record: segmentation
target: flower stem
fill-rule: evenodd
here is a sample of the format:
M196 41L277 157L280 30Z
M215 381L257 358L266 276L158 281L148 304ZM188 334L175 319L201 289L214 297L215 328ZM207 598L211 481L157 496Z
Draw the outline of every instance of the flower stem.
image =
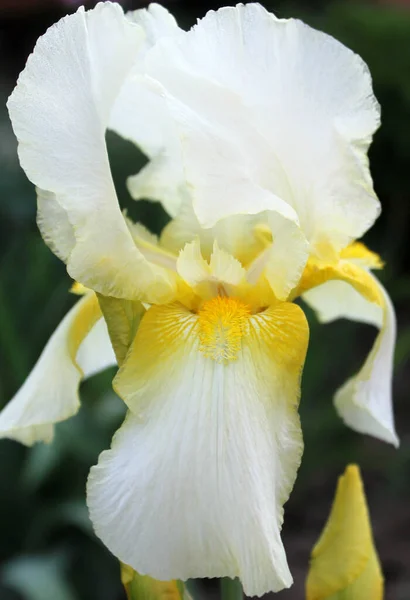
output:
M243 600L243 591L242 586L238 578L233 579L226 577L220 580L221 600Z

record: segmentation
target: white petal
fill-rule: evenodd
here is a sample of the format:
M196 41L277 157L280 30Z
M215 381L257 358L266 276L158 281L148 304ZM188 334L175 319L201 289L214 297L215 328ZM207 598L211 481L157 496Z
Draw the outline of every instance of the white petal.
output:
M340 318L371 324L380 329L372 350L359 373L348 381L336 394L335 399L336 409L347 425L360 432L372 435L397 446L398 440L394 425L392 390L393 363L396 334L396 325L394 309L386 291L376 278L372 276L385 301L382 307L365 299L359 292L346 282L331 280L303 294L303 298L317 313L319 320L325 323Z
M177 261L177 270L180 276L187 282L190 287L194 288L202 282L210 278L210 269L208 264L204 258L202 257L199 240L197 239L189 243L187 243L179 255Z
M127 20L118 4L100 3L94 10L86 12L81 8L73 15L66 17L50 28L38 41L8 103L12 124L19 142L19 158L29 179L48 194L48 205L53 200L59 204L46 218L47 203L42 206L40 221L47 224L42 228L57 254L67 260L67 268L73 278L100 292L115 296L134 298L141 297L141 286L148 286L155 280L159 295L171 286L166 275L160 270L153 270L136 248L120 211L110 171L104 136L114 102L134 63L143 35L141 28ZM71 249L67 244L67 235L63 236L60 247L58 237L49 233L54 218L59 229L67 230L67 223L71 224L75 243Z
M219 220L214 227L206 229L202 228L194 212L190 198L185 198L180 207L177 216L168 223L161 234L161 244L175 252L179 252L185 245L197 237L200 241L202 255L208 259L212 253L215 239L219 246L237 258L244 265L249 263L266 247L255 234L255 227L266 221L266 214L250 215L236 215Z
M129 178L127 183L131 196L135 199L147 198L161 202L172 217L176 215L183 197L186 192L179 143L176 130L164 106L164 99L142 85L138 75L145 71L144 60L146 53L160 38L179 35L182 31L178 26L173 16L163 7L157 4L150 4L148 9L140 9L127 14L128 18L142 27L146 37L133 70L133 76L128 79L123 86L112 110L109 127L125 138L133 142L144 151L151 160L138 174Z
M198 350L197 317L177 305L151 308L143 318L132 349L116 381L116 389L133 410L113 439L112 449L101 454L98 466L92 468L88 484L88 503L96 532L115 555L138 571L165 580L174 578L240 576L247 596L258 595L288 587L292 582L280 536L284 504L292 487L302 451L301 433L297 412L300 372L307 343L307 326L302 312L296 305L285 305L250 318L249 333L244 336L238 360L224 365L206 357Z
M310 247L300 227L295 223L273 213L268 213L267 224L272 236L272 242L253 262L249 267L247 278L250 283L256 283L262 273L265 275L276 297L280 300L287 300L292 289L296 287L300 280L309 256Z
M54 424L75 414L79 408L78 386L83 375L80 366L81 362L85 367L87 376L108 365L106 358L107 338L101 335L101 328L93 324L102 317L95 294L88 294L74 306L62 321L46 345L40 357L26 380L15 396L0 413L0 437L15 439L29 445L39 441L51 442L54 431ZM96 357L91 360L85 357L84 352L96 352ZM92 342L103 343L104 347L95 346ZM76 362L77 350L81 360ZM86 338L91 328L90 339Z
M160 202L171 217L176 216L188 192L186 186L180 155L179 146L174 153L173 147L168 145L167 149L161 152L152 158L148 164L143 167L139 173L127 179L127 188L132 198L136 200L147 199ZM149 124L152 121L146 120Z
M55 194L43 190L37 189L37 224L44 240L53 252L63 261L67 262L76 242L73 228L69 220L66 212L60 205Z
M224 250L219 248L217 241L214 242L212 253L210 257L209 264L203 257L201 251L200 242L198 238L189 243L187 243L179 255L177 262L177 270L180 275L197 294L202 297L212 297L220 293L219 285L223 287L225 294L230 295L235 293L234 290L240 284L245 281L246 272L238 260Z
M229 253L219 247L217 241L215 240L212 253L210 259L209 267L213 278L218 281L225 283L229 286L235 287L245 280L246 271L238 260Z
M148 230L145 226L138 222L135 222L128 218L124 210L124 214L126 221L127 225L130 231L133 238L135 244L138 246L141 242L149 244L151 246L158 246L158 236Z
M136 23L142 27L145 33L144 50L147 50L155 44L160 39L164 37L176 35L182 31L179 27L173 15L164 7L156 3L150 3L147 9L139 9L127 13L126 15L132 22Z
M160 40L147 56L148 73L164 87L159 93L166 97L171 111L180 131L184 168L198 218L203 225L210 226L218 219L229 214L250 213L273 208L286 217L284 203L296 211L306 237L314 244L329 242L340 249L352 238L360 237L374 221L379 212L379 204L373 190L365 152L379 123L379 107L373 95L368 69L360 58L331 37L316 31L296 20L278 20L257 3L210 11L187 35Z
M180 146L175 127L166 109L165 100L141 83L144 81L137 72L127 79L121 90L113 108L110 119L109 127L124 138L129 140L136 144L151 160L139 173L129 178L127 183L131 196L135 199L141 199L148 198L154 200L161 201L168 212L173 216L177 213L186 187L182 166Z
M216 241L221 251L227 252L247 267L247 280L255 285L261 275L265 274L276 297L283 300L287 299L289 293L298 283L308 257L309 245L302 231L297 224L280 216L276 213L267 211L253 215L233 215L219 220L214 227L207 229L201 227L190 202L184 201L177 216L166 226L161 236L161 244L174 251L178 251L182 248L187 249L186 243L194 239L199 240L202 256L210 258ZM259 225L268 232L269 239L263 241L257 233ZM235 284L239 282L242 271L238 268ZM221 272L215 278L228 282ZM234 283L232 279L229 283Z
M92 328L79 347L76 357L76 362L83 372L83 379L86 379L110 367L118 365L116 359L109 336L105 320L101 317Z
M303 294L303 300L315 311L320 322L324 323L328 323L340 318L346 318L351 320L371 324L381 329L383 321L383 308L365 299L356 289L346 282L338 280L330 280L323 284L314 288Z
M285 218L297 222L298 218L292 206L283 199L288 183L281 167L275 156L267 149L265 141L256 131L251 128L244 110L237 102L236 97L232 98L234 104L227 119L230 126L223 129L217 125L211 125L208 119L199 118L196 112L163 90L162 91L167 100L167 104L179 128L179 136L182 141L181 154L184 175L197 217L203 228L213 227L219 220L232 215L246 215L259 213L266 210L275 211ZM278 188L273 191L264 186L261 181L259 175L264 168L277 175ZM212 98L212 85L193 80L188 82L201 97ZM214 104L227 104L218 97ZM217 86L216 93L220 95L221 91ZM156 78L162 75L155 73Z
M397 447L399 443L394 424L392 393L393 365L396 336L396 321L394 308L384 287L379 283L384 300L382 327L371 351L359 373L345 383L343 387L338 390L335 397L335 405L338 412L347 425L359 432L368 434L390 443Z
M153 269L152 276L155 272L154 268L158 271L157 266L161 267L163 271L168 271L169 281L172 281L172 273L174 276L174 285L176 276L176 264L177 256L159 245L157 236L153 234L140 223L135 223L126 216L126 212L124 212L125 221L130 232L134 243L140 252L151 265ZM155 277L151 283L155 283ZM156 302L152 298L150 302Z
M110 118L109 127L124 138L132 141L143 150L148 157L153 157L161 152L167 138L167 130L169 126L169 118L164 109L164 100L156 95L149 89L141 85L141 76L136 72L125 82L115 103Z

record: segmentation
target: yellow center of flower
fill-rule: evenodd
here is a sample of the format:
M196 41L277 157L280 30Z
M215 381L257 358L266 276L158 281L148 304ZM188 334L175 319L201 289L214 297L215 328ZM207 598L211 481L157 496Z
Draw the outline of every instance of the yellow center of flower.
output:
M250 312L250 307L237 298L224 297L218 296L204 303L198 312L199 322L199 327L200 349L202 353L218 362L225 362L235 360L241 347L241 339L247 329Z

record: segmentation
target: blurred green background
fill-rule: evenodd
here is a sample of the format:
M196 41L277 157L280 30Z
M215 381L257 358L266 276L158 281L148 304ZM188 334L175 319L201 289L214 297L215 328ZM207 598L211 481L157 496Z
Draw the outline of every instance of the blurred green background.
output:
M382 128L377 134L370 153L372 172L384 213L364 241L388 263L381 277L396 304L398 327L394 393L397 427L401 442L400 450L348 430L336 416L332 403L332 392L359 368L376 334L372 328L342 321L320 327L309 312L312 334L304 377L301 410L306 449L296 486L286 508L284 540L295 581L294 587L275 596L284 600L302 600L309 553L327 517L337 477L350 460L362 466L374 528L374 532L386 579L386 600L409 600L410 594L410 406L408 399L410 344L410 244L410 7L385 4L349 2L316 2L307 3L266 1L261 3L281 17L296 16L338 38L365 58L373 75L375 92L382 106ZM59 425L52 445L38 445L29 450L12 441L0 440L0 600L123 600L117 562L94 536L85 505L85 483L89 467L95 463L124 416L124 406L109 388L113 372L106 372L83 384L81 391L83 405L77 417ZM58 18L75 9L75 1L12 0L0 2L0 170L0 407L7 403L21 385L48 338L76 298L67 293L71 283L64 268L43 243L35 224L35 193L18 165L16 146L4 104L37 38ZM166 215L158 206L148 202L132 203L123 184L127 175L135 172L145 162L138 150L109 133L108 140L111 163L121 203L129 208L131 215L158 233L166 222ZM186 28L210 8L220 7L224 2L176 0L164 3ZM123 2L125 8L138 8L148 5L144 2Z

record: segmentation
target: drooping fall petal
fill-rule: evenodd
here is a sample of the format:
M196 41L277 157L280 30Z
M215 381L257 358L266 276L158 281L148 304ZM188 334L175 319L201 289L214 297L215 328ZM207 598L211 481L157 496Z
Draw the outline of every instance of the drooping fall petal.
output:
M359 266L360 260L365 260L367 254L362 252L362 257L354 257L349 260L343 259L337 264L322 268L308 265L300 285L301 291L305 286L308 290L302 296L312 308L317 311L320 319L325 323L338 318L345 318L375 325L380 331L369 355L360 371L338 390L335 396L335 406L342 419L357 432L369 434L397 446L399 441L395 430L392 395L393 364L396 335L396 321L394 309L387 292L374 275L366 269ZM311 286L313 279L319 283L318 287ZM373 266L378 263L370 256Z
M382 307L383 311L383 317L380 330L372 349L363 366L357 374L346 382L344 386L337 391L335 398L335 405L338 412L345 422L357 431L373 435L398 447L399 441L395 430L392 395L393 375L393 365L396 336L396 319L393 305L386 291L380 283L378 283L383 299Z
M115 382L115 388L130 408L126 421L114 437L111 449L101 455L98 465L92 469L88 484L88 505L97 534L118 557L141 573L163 580L227 576L240 577L247 595L256 595L290 586L292 581L280 536L284 504L293 485L302 450L301 432L297 411L301 370L307 346L308 330L303 313L297 305L283 304L252 317L241 302L232 298L214 298L196 316L178 304L150 308L143 318L132 346Z
M87 293L68 313L51 337L27 379L14 397L0 413L0 437L15 439L29 446L38 441L51 442L54 431L54 424L73 416L78 410L80 405L78 393L78 388L81 380L96 373L101 370L116 363L104 321L95 294Z

